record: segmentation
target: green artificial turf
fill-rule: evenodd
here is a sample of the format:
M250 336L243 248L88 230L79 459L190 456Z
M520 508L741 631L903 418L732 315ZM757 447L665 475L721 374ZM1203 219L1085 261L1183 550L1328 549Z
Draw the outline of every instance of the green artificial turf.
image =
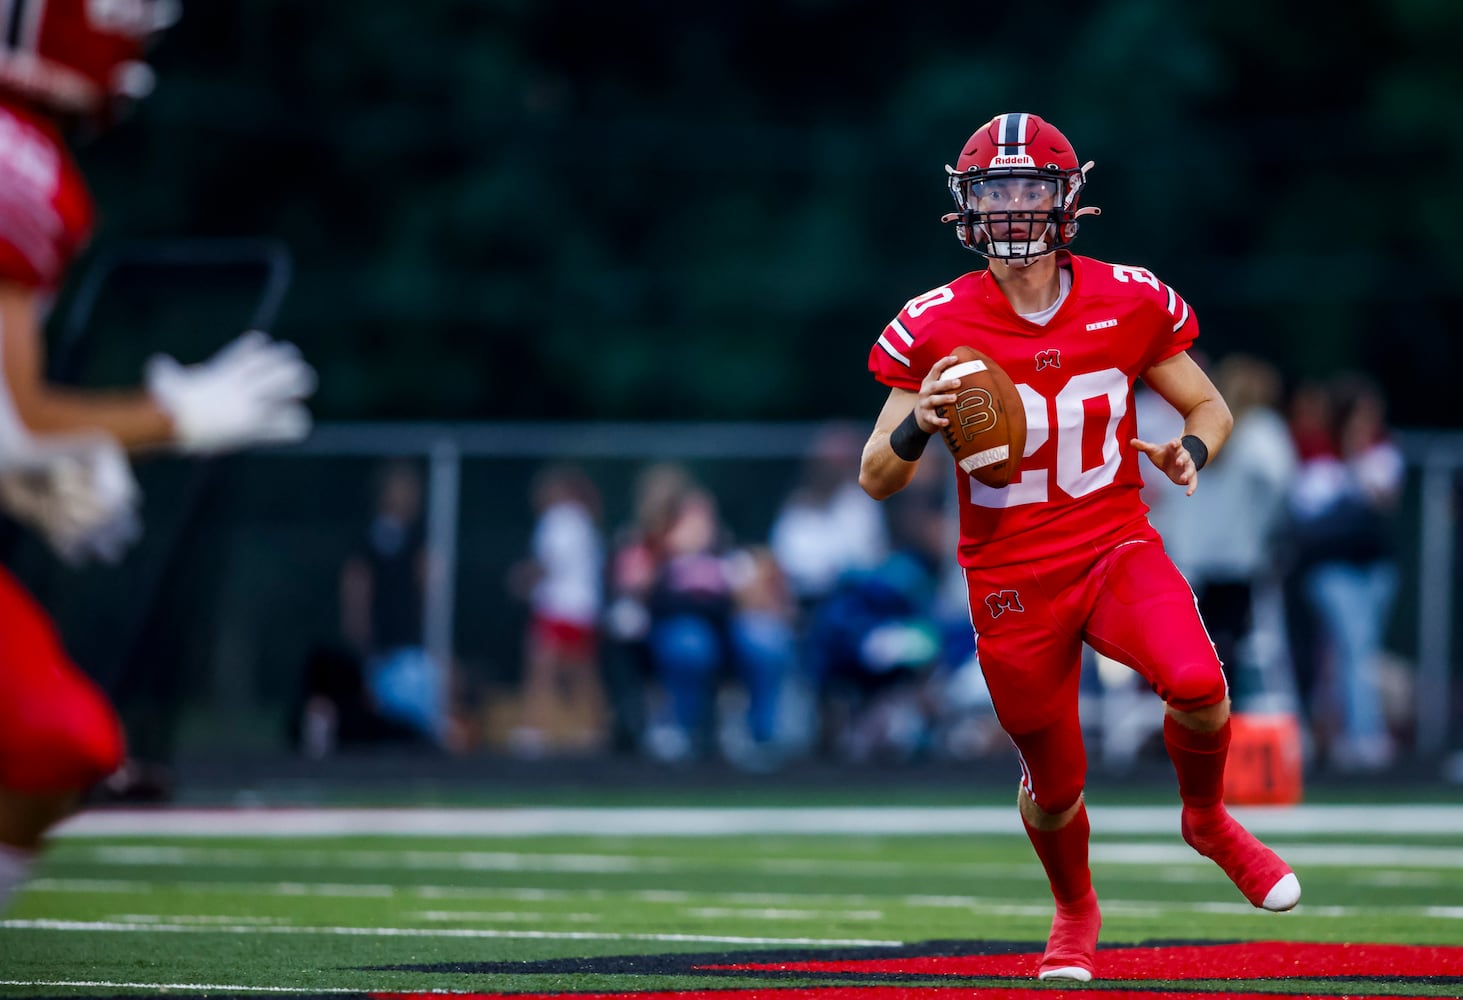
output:
M807 957L916 942L1027 942L1040 951L1052 909L1044 876L1021 836L841 835L714 836L362 837L69 837L58 840L0 930L0 995L108 996L131 992L124 984L188 984L264 988L490 992L682 989L777 988L849 981L847 977L709 976L659 964L654 956L793 950ZM1103 942L1261 940L1463 946L1463 835L1381 836L1336 830L1266 839L1298 869L1306 893L1298 911L1278 915L1252 910L1215 866L1187 852L1174 830L1114 837L1094 832L1094 881L1104 906ZM1231 970L1215 969L1216 990L1458 996L1463 983L1397 980L1356 983L1229 980ZM472 971L474 963L563 961L551 969ZM1014 982L943 978L913 982L971 988ZM604 956L626 956L613 971L582 961ZM437 970L389 970L397 965L444 966Z

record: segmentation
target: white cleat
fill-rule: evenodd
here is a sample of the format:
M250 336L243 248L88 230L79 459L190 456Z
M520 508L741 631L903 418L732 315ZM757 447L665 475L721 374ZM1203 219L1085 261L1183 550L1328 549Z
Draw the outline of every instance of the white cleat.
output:
M1066 980L1082 982L1092 981L1092 972L1079 966L1065 966L1040 971L1039 980Z
M1288 911L1297 905L1301 897L1301 887L1297 878L1293 872L1285 875L1270 889L1262 903L1263 909L1274 912Z

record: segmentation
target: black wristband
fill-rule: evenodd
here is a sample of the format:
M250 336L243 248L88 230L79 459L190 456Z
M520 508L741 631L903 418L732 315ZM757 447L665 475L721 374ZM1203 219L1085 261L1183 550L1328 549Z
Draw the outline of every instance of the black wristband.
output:
M1190 434L1182 436L1181 443L1188 452L1193 460L1196 471L1202 470L1208 459L1208 448L1201 439L1195 435Z
M896 456L907 462L915 462L920 458L932 434L924 431L918 425L915 413L912 409L904 420L894 429L889 438L890 447Z

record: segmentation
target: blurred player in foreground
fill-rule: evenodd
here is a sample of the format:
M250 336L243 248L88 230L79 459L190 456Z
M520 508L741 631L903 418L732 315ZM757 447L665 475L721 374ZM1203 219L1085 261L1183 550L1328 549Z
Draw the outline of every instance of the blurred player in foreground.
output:
M302 401L314 390L315 374L293 347L254 331L241 336L205 363L185 367L169 357L155 356L147 365L144 390L87 392L45 382L43 315L69 264L89 239L94 214L90 196L62 137L65 129L107 125L123 98L141 96L150 77L141 57L146 43L177 16L178 4L152 0L0 0L0 261L0 507L38 532L69 562L118 558L139 532L138 489L124 450L169 447L188 454L214 454L261 443L295 441L309 433L310 416ZM117 716L101 691L70 662L48 617L7 571L0 569L0 912L23 881L48 828L74 809L82 793L122 761L124 742Z
M1167 555L1140 499L1139 453L1191 496L1207 458L1222 447L1233 425L1229 408L1187 351L1198 334L1197 320L1184 300L1146 269L1105 263L1068 252L1080 216L1098 211L1077 206L1087 172L1063 134L1033 114L1000 114L973 134L948 176L958 211L948 216L963 246L989 259L989 266L910 300L871 348L869 368L891 391L864 449L860 482L875 498L886 498L908 485L928 438L948 423L935 409L955 404L952 349L963 344L988 353L1017 383L1028 421L1024 458L1016 478L998 490L959 473L961 537L957 554L966 574L979 657L999 720L1018 750L1021 767L1020 814L1050 881L1056 911L1038 977L1084 981L1094 978L1101 918L1088 864L1089 825L1083 798L1087 760L1077 710L1082 642L1140 673L1165 702L1164 741L1177 773L1183 839L1218 864L1254 906L1279 912L1297 905L1301 888L1290 867L1231 818L1220 800L1230 734L1228 686L1188 586ZM1157 444L1137 439L1132 391L1139 377L1183 415L1182 436Z

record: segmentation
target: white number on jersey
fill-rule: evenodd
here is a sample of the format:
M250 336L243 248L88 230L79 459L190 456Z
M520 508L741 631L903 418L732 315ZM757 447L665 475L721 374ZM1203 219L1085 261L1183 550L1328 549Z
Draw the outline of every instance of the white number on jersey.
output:
M1026 412L1027 434L1023 457L1030 456L1056 434L1056 486L1075 499L1115 482L1122 458L1122 443L1115 432L1127 411L1129 387L1126 375L1120 369L1112 368L1073 376L1055 396L1056 427L1051 426L1047 399L1025 382L1017 384ZM1050 471L1044 468L1024 470L1003 489L992 488L972 479L970 483L970 500L978 506L999 509L1047 501L1050 497ZM1102 437L1102 462L1089 468L1083 468L1083 443L1087 420L1087 401L1106 399L1109 413Z
M1126 283L1132 281L1140 282L1148 285L1156 290L1160 290L1160 283L1154 274L1145 268L1122 265L1113 265L1114 279Z
M934 306L946 303L954 299L953 290L947 286L942 286L922 294L908 301L905 308L911 318L917 318L926 310Z

